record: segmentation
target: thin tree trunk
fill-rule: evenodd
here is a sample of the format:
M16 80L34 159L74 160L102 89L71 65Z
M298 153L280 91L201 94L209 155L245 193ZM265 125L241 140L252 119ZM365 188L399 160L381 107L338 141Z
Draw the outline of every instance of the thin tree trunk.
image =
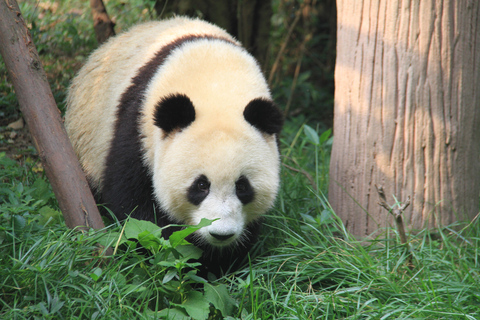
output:
M401 202L412 196L411 205L405 213L405 221L410 228L444 226L456 221L473 218L479 212L480 178L480 1L434 0L410 1L391 0L337 0L338 25L337 56L335 78L335 95L334 142L330 172L329 199L334 209L354 235L362 236L393 223L388 213L377 204L379 200L375 185L383 187L388 198L394 196Z
M115 35L114 26L115 25L111 20L108 15L104 4L102 0L90 0L90 5L92 12L94 23L94 28L96 36L97 41L99 45L106 41L110 37Z
M267 53L269 44L271 23L270 22L273 13L271 1L258 0L238 1L238 14L238 25L237 30L238 34L238 38L242 43L256 58L259 61L261 68L266 69Z
M59 111L56 105L36 50L19 9L15 0L0 0L0 54L2 55L18 99L21 111L26 121L48 178L51 184L68 227L72 228L85 226L97 229L105 227L102 221L82 170L78 162L62 123Z

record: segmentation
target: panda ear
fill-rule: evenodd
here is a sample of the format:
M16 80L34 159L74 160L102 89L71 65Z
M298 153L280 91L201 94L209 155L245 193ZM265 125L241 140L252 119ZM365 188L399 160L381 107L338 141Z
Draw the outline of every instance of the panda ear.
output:
M195 119L195 110L192 102L186 95L180 94L174 94L162 98L156 105L153 117L154 117L154 124L165 132L166 136L174 130L180 130L185 128L191 124Z
M246 121L256 128L262 132L269 134L279 134L283 125L283 117L282 113L279 108L275 105L273 101L262 98L258 98L251 101L246 107L243 114Z

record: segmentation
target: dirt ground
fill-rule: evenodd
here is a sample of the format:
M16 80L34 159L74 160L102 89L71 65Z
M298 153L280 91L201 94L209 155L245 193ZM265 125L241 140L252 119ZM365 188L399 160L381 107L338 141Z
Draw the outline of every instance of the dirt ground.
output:
M23 119L20 118L16 120L8 119L0 119L0 152L5 152L9 158L16 160L20 160L26 156L36 156L36 151L34 147L33 141L28 130L27 126L23 123Z

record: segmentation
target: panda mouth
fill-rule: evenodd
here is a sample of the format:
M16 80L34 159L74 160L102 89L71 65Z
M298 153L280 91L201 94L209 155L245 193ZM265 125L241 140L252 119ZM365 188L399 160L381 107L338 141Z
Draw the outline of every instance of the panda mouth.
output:
M218 241L223 242L231 239L236 235L234 234L221 234L209 232L210 236L211 236L217 240L220 240Z
M238 241L239 237L236 236L236 234L228 234L222 235L216 234L212 235L212 234L208 232L203 234L197 231L186 238L187 241L201 248L205 248L209 246L217 248L225 248L231 246Z
M222 237L224 238L220 238L212 235L213 236L209 237L207 241L213 246L223 248L221 247L226 247L231 245L236 241L236 237L233 235L226 235Z

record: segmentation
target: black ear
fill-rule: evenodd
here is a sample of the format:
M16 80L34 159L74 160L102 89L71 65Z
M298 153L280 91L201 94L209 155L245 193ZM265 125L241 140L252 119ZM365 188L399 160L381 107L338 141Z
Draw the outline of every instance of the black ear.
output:
M180 130L190 125L195 119L195 109L190 99L186 95L180 94L174 94L162 98L156 105L154 113L154 124L163 130L167 135L176 129Z
M262 132L269 134L277 134L281 131L283 124L283 117L282 113L279 108L275 105L273 101L262 98L258 98L251 101L246 107L243 114L246 121L256 128Z

